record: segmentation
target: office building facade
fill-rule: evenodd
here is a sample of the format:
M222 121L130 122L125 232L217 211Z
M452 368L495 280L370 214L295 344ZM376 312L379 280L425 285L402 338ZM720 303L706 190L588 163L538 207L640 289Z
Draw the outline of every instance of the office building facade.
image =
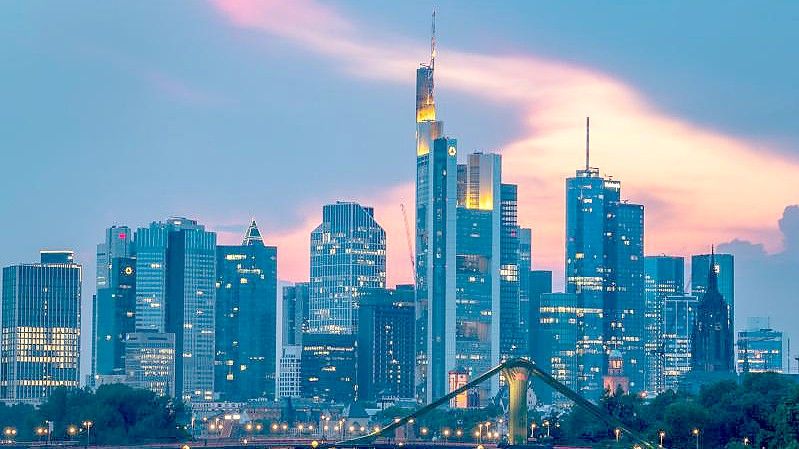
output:
M771 327L769 318L758 317L749 319L745 329L738 332L737 347L737 369L739 373L761 373L765 372L782 373L789 373L790 351L789 339L782 331L776 330Z
M62 387L75 388L79 387L80 351L80 317L82 266L75 263L72 251L42 251L39 263L13 265L3 268L2 311L2 329L0 367L0 398L11 403L21 402L37 404L45 400L55 388Z
M215 363L215 386L221 400L242 401L258 398L274 398L276 364L277 312L277 247L266 246L254 219L247 230L241 245L217 246L216 322L215 331L216 358Z
M691 370L693 354L692 341L699 300L695 296L683 294L665 297L662 316L664 324L662 339L663 339L663 386L664 390L678 391Z
M666 297L680 295L685 292L684 277L684 257L664 256L645 256L645 325L644 340L646 377L645 390L648 394L659 394L665 390L664 377L664 323L663 314Z

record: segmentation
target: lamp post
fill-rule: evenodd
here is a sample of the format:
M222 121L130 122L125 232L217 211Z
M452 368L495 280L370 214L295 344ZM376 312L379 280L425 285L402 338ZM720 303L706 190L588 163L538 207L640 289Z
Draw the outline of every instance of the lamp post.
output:
M69 425L67 429L67 434L69 435L70 441L78 432L78 430L76 426L74 425Z
M664 439L666 434L664 430L660 430L658 433L659 437L659 441L660 441L659 445L661 448L664 447Z
M699 428L695 428L692 430L692 434L695 436L696 440L696 449L699 449L699 444L700 430Z
M544 427L546 427L547 432L547 436L548 440L551 436L550 431L550 423L548 420L544 420L542 424L543 424Z
M615 438L618 443L620 441L621 429L619 428L615 428L614 431Z
M87 448L90 444L91 429L94 423L89 420L83 421L83 425L87 430L87 435L86 446Z
M749 445L750 441L749 437L744 437L743 442L744 445L747 446Z

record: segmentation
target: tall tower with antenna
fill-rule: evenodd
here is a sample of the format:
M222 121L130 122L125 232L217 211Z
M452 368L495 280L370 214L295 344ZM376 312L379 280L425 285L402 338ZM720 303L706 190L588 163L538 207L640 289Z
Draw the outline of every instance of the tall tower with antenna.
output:
M443 123L437 119L434 96L434 75L436 51L435 10L432 15L430 60L417 68L416 87L416 228L415 248L417 364L416 369L416 393L418 401L428 403L448 392L448 373L455 368L455 315L456 311L455 282L455 254L457 186L457 141L443 137Z

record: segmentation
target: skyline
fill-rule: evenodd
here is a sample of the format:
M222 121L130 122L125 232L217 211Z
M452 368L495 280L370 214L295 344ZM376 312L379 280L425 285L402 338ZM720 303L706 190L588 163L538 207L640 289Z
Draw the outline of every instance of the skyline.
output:
M499 149L505 161L507 181L519 184L520 225L533 227L533 267L553 270L556 287L562 284L564 201L563 180L582 166L583 116L592 116L592 164L624 181L627 198L647 206L647 254L687 255L708 252L711 243L747 251L746 256L758 258L757 249L735 239L763 245L773 258L781 252L779 221L785 208L797 202L799 165L787 145L767 144L769 137L740 137L668 111L622 77L586 64L519 52L471 53L448 38L447 9L439 7L438 91L449 132L461 142L462 151ZM278 61L285 50L296 61L323 69L319 75L350 83L350 89L333 96L343 103L351 99L356 107L342 106L348 113L371 102L350 97L362 88L373 94L387 88L392 121L356 118L354 125L346 113L329 124L319 124L323 135L332 124L354 132L373 125L385 133L386 150L371 130L364 132L373 144L332 139L332 153L297 160L287 152L261 146L262 164L244 168L240 159L253 154L217 149L199 171L200 177L217 168L220 179L206 183L196 181L196 161L190 161L174 182L187 185L185 197L173 189L152 203L147 187L124 179L116 196L94 191L108 202L139 203L135 212L116 204L83 217L76 207L64 210L51 199L42 211L26 215L26 201L3 201L14 206L2 216L16 212L32 219L12 226L13 240L5 235L3 264L28 260L40 248L70 247L84 267L94 266L93 248L106 225L125 224L136 227L170 215L185 215L206 223L220 235L220 243L236 243L253 215L263 224L266 243L279 246L280 280L308 280L308 234L319 221L320 205L337 200L351 200L375 207L375 216L387 232L389 285L411 281L400 203L410 206L413 200L410 163L413 69L426 57L422 36L392 29L379 31L351 7L333 8L309 2L285 4L219 2L201 12L226 34L223 40L252 57ZM144 171L146 181L156 181L160 175L138 165L140 156L162 157L166 165L185 167L183 161L193 156L191 145L200 133L184 141L163 129L164 147L178 154L158 154L158 149L116 149L102 161L118 163L114 156ZM225 113L236 106L168 77L147 75L159 96ZM322 172L310 191L288 195L268 193L294 190L290 184L269 180L284 155L289 168L309 175ZM85 223L43 236L33 217L52 224L56 216ZM386 157L391 174L381 181L379 175L349 176L346 183L331 178L345 170L386 172L375 165ZM795 252L795 211L791 208L785 219L786 250ZM303 98L302 106L286 105L291 117L301 122L305 109L313 107L313 98ZM336 153L335 149L353 144L364 157L353 168L348 153ZM220 206L231 199L228 191L210 192L224 182L245 193L227 206ZM757 298L740 295L740 323L754 307ZM58 157L47 160L38 176L60 173ZM429 7L416 7L417 32L425 29ZM69 136L65 139L86 148L94 134ZM85 270L84 293L90 297L93 287L92 270ZM235 159L234 167L215 167L214 156ZM19 238L14 226L30 226L31 239ZM232 146L259 147L252 134ZM480 114L455 113L465 105L479 106ZM247 123L251 127L286 126L287 122ZM797 335L775 312L775 324ZM237 169L262 180L237 178ZM286 195L276 203L255 198ZM475 123L488 125L491 131L475 130ZM392 39L403 44L393 47L384 43ZM304 147L303 139L295 137L298 150ZM125 140L129 132L120 132L115 139ZM770 281L765 275L749 283ZM396 171L390 162L404 162ZM77 157L90 159L91 151ZM786 269L796 269L790 259ZM28 192L12 190L19 197ZM380 148L367 156L369 148Z

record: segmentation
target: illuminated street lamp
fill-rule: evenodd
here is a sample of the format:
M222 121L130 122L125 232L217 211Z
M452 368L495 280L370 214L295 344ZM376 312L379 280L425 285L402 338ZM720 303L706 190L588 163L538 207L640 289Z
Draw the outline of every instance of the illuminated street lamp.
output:
M92 421L88 420L82 422L82 424L85 429L86 427L87 433L86 446L90 445L90 441L91 429L94 424Z
M664 444L664 439L666 434L664 430L660 430L658 433L660 441L660 442L659 446L662 448Z
M531 433L532 439L536 440L536 436L535 432L537 427L537 423L536 422L532 422L531 425Z
M462 437L463 433L464 432L460 429L456 429L455 434L458 438Z
M621 429L619 428L615 428L614 431L615 438L617 442L620 440L621 433Z
M543 424L544 428L545 426L547 430L547 438L550 438L550 423L548 420L544 420L542 424Z
M696 439L696 449L699 449L699 441L700 433L701 433L699 428L695 428L693 429L692 430L692 435L694 435Z
M69 435L70 439L75 436L78 432L78 428L74 425L69 425L67 429L67 434Z
M749 445L750 441L749 437L744 437L743 442L744 445L747 446Z
M443 429L442 433L444 437L445 441L445 443L450 435L450 429Z
M16 428L12 427L6 427L3 431L4 436L6 440L10 442L11 441L16 437L17 433L17 432Z

